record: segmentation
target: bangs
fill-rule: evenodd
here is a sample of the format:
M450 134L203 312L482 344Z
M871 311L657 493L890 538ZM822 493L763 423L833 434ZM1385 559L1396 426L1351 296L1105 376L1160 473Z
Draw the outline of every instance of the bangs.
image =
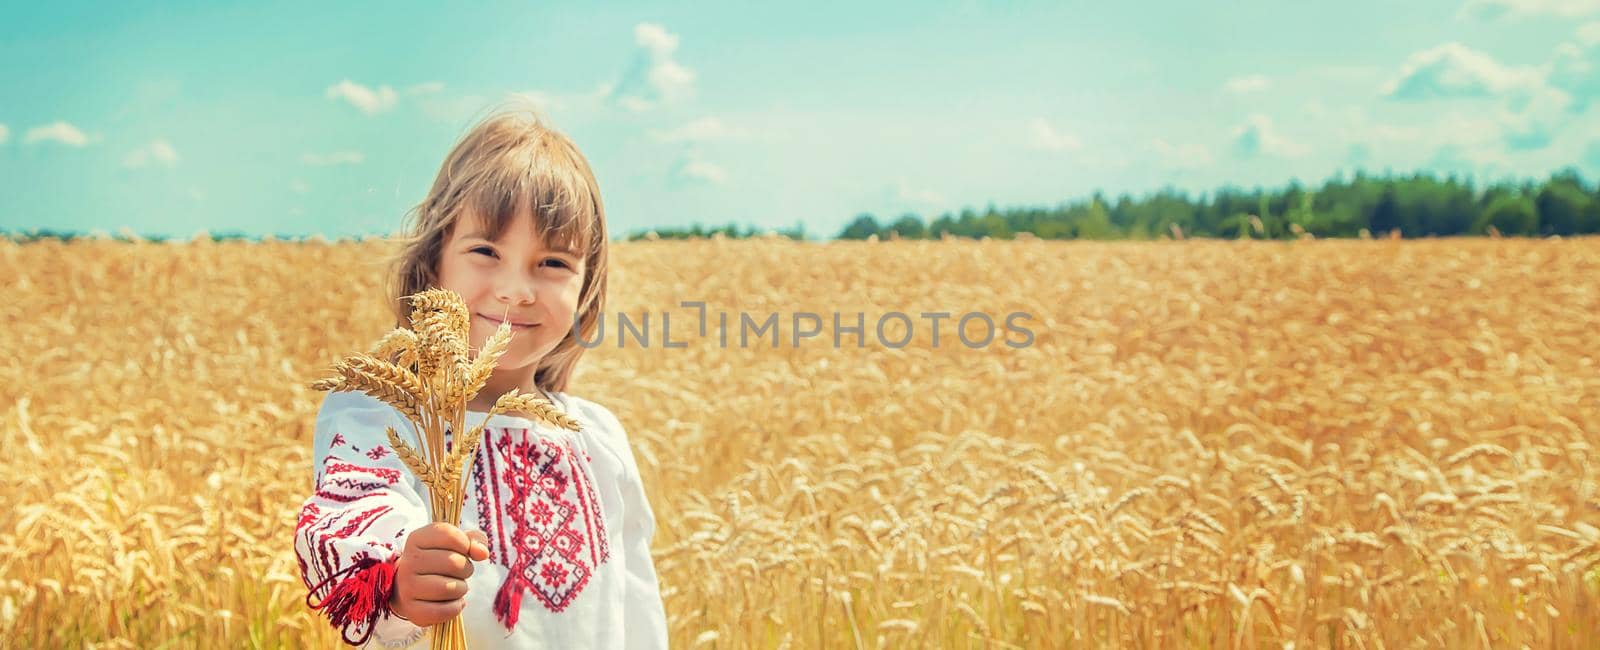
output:
M585 258L590 254L601 211L598 194L584 163L565 147L549 138L539 138L533 147L522 147L504 151L482 169L477 177L465 180L457 223L483 221L478 224L489 239L498 240L520 214L530 214L533 227L545 247Z
M520 215L529 216L533 233L508 233L512 237L535 236L546 249L567 253L582 260L584 265L573 332L567 333L535 370L534 381L541 389L563 392L586 348L579 342L596 336L606 301L609 250L604 210L597 181L587 161L570 139L545 125L533 106L500 110L472 126L446 156L425 199L410 211L400 249L392 261L388 292L397 327L408 327L413 305L406 297L438 284L442 250L458 226L468 228L491 240L501 240Z

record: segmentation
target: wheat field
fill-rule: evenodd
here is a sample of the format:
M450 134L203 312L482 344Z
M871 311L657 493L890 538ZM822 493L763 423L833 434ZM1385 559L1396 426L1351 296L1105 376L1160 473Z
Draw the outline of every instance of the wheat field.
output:
M970 241L805 243L771 240L616 243L609 314L670 313L679 350L604 341L583 360L570 392L608 405L628 428L659 523L654 549L674 647L1589 648L1600 646L1600 238L1492 240L1099 243ZM297 508L309 489L309 441L320 396L304 386L341 354L365 347L393 326L380 294L384 242L0 243L0 486L0 647L327 647L337 637L306 610L289 540ZM760 344L745 348L699 337L684 301L704 301L710 313L865 313L869 345L834 349L828 332L795 346ZM919 319L910 346L891 349L872 338L872 321L885 312L1030 312L1031 346L967 349L946 326L936 347Z

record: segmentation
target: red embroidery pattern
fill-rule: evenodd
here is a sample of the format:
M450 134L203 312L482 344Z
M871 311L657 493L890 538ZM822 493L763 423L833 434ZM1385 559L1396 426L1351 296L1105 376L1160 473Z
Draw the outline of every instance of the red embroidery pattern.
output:
M550 612L562 612L585 587L596 568L609 559L609 547L594 485L581 455L568 440L539 436L526 429L487 431L484 449L474 460L472 469L480 528L490 535L491 558L511 570L495 599L494 612L508 630L516 624L523 593L532 592Z
M297 526L296 535L312 553L311 560L315 561L317 575L326 577L336 574L341 563L337 542L364 535L382 516L393 509L388 506L378 506L373 508L356 511L333 511L320 518L307 518L303 512L301 524ZM312 587L310 567L304 554L296 554L303 581L308 588ZM368 542L367 546L383 548L392 551L392 546L388 544L376 544Z
M392 451L379 444L364 451L351 445L342 434L334 433L331 453L322 459L313 499L301 508L296 525L296 553L301 575L308 589L306 606L321 611L349 644L360 645L369 639L375 623L386 611L394 574L395 542L404 540L405 529L394 531L393 540L387 540L395 506L384 503L398 495L389 489L403 478L402 469L363 464L388 458ZM335 455L346 448L358 454L352 463Z
M400 480L402 474L398 469L381 467L368 467L345 462L330 455L325 463L325 473L318 485L316 496L339 502L352 502L374 494L375 490L388 487Z
M321 510L315 503L307 502L302 509L295 528L299 529L304 527L309 523L316 520L321 514Z

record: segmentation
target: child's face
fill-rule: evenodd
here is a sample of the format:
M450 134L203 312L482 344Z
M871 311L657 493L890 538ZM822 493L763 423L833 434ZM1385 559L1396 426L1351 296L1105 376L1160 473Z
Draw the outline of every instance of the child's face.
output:
M481 221L471 215L464 215L455 225L439 255L439 286L460 293L470 312L470 347L479 350L504 320L513 324L511 343L497 365L497 370L525 368L536 363L556 346L571 329L585 271L583 258L573 253L548 248L534 228L531 216L523 213L510 223L498 240L490 241Z

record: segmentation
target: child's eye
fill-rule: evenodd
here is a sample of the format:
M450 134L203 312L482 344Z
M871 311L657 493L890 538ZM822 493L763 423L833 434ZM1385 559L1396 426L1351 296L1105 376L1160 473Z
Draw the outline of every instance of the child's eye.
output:
M492 248L485 246L479 246L469 250L470 253L475 253L484 255L493 258L497 258L496 254ZM548 265L553 265L559 268L567 269L572 267L566 261L558 258L548 258L542 263Z

